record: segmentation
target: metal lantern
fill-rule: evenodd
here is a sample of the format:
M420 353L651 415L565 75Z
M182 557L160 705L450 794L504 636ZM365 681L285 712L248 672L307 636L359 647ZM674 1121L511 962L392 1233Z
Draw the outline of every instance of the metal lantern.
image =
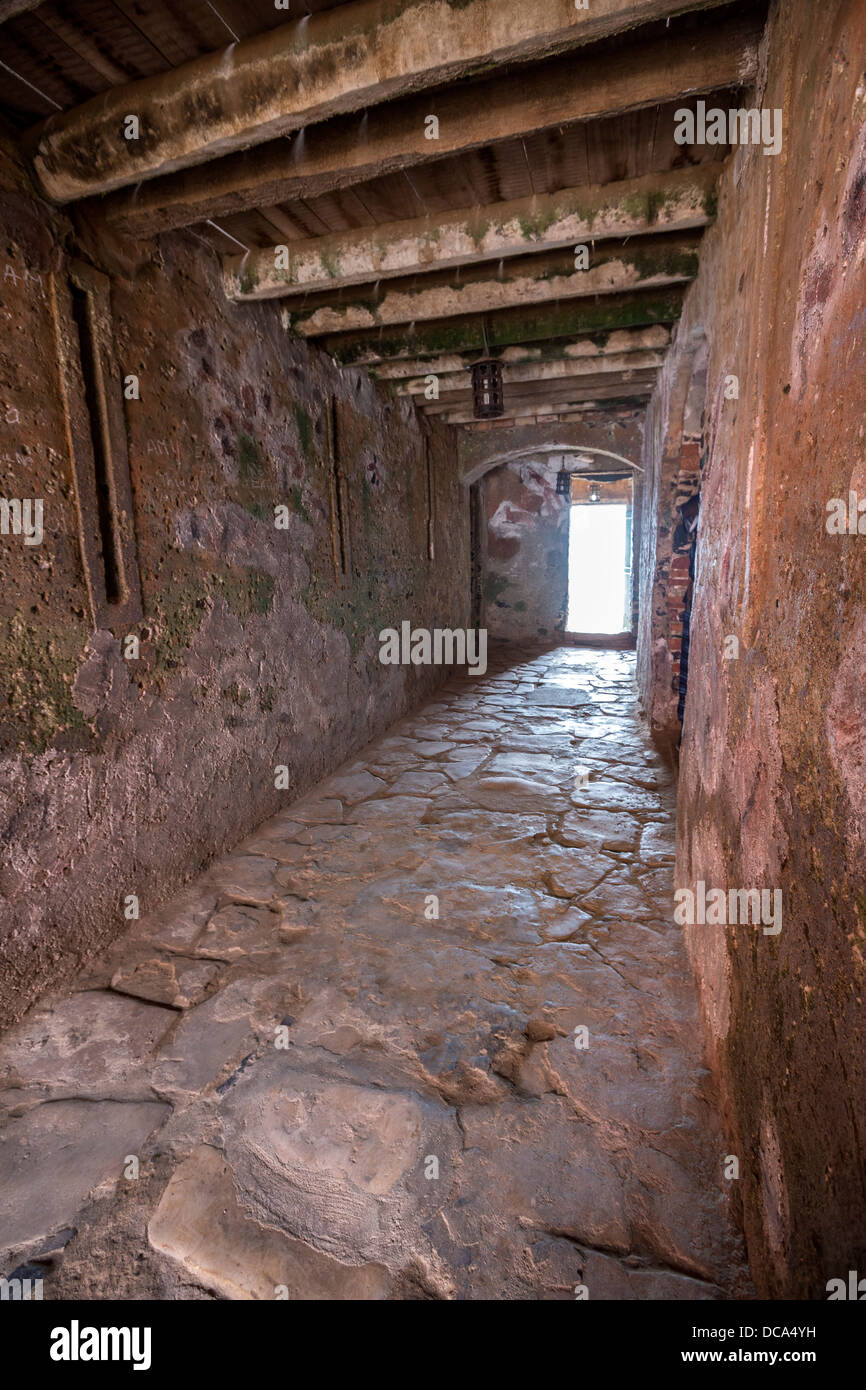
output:
M589 491L589 501L592 503L597 503L601 501L600 485L596 482L592 482Z
M471 368L474 414L475 419L488 419L500 417L504 412L502 368L498 361L491 359L485 359L472 364Z
M562 496L569 496L571 491L571 474L565 470L561 470L557 472L556 485L556 494Z

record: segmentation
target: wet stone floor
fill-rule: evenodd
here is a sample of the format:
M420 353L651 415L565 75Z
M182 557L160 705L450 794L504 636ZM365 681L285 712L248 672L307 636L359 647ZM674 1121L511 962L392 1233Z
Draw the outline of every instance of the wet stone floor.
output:
M647 739L634 694L631 653L512 647L493 654L485 678L455 677L430 701L211 867L165 909L139 921L61 994L45 999L0 1041L0 1273L44 1278L44 1298L699 1299L749 1297L750 1289L723 1179L725 1148L702 1055L695 993L671 907L675 793L671 775Z

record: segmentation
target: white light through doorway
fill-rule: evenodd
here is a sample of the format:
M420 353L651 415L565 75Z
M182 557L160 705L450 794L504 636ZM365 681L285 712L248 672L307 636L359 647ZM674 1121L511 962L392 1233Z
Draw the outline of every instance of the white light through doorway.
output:
M626 504L592 504L578 503L570 506L568 608L566 631L570 632L615 634L623 631L625 614L626 522Z

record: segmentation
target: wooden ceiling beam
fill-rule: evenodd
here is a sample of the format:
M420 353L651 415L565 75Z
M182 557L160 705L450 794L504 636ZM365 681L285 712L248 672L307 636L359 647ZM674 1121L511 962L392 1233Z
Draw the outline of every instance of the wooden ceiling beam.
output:
M589 337L559 340L538 344L530 343L494 350L490 355L499 359L504 367L549 362L595 359L608 355L622 356L645 351L663 351L670 343L670 330L665 324L654 324L647 328L618 330L606 336L605 340L594 340ZM434 373L438 375L465 372L478 357L477 351L389 361L371 366L368 371L375 379L401 381Z
M291 330L302 337L311 338L403 324L416 324L508 309L530 307L681 284L693 279L698 269L698 241L697 237L669 239L646 238L607 250L605 246L594 250L588 270L575 270L572 253L560 253L555 257L524 257L500 274L486 267L465 278L435 275L386 282L381 292L350 296L348 292L336 302L319 306L315 299L309 309L290 315Z
M355 0L287 23L160 74L114 87L74 109L52 116L40 126L33 163L44 191L59 203L101 193L190 166L282 136L316 122L468 76L490 65L547 57L683 11L714 9L725 0L593 0L589 8L576 8L573 0L408 0ZM140 139L125 139L124 124L130 113L139 119Z
M506 408L533 404L546 406L563 402L581 402L599 397L600 392L611 396L636 394L652 389L658 374L658 368L646 368L611 378L610 374L596 373L572 380L556 381L537 380L521 383L504 393ZM436 401L419 403L425 414L437 416L462 407L471 408L473 404L472 388L446 392Z
M457 421L443 421L462 428L464 439L467 434L474 437L487 435L501 431L503 436L517 429L524 429L537 425L555 428L568 422L585 425L587 415L599 412L599 408L590 406L571 412L555 412L539 416L533 415L524 416L502 417L492 421L481 421L473 418ZM636 409L645 410L646 402L642 400L631 404L627 403L621 407L613 406L609 410L603 402L600 408L606 419L614 423L631 423ZM561 453L580 452L580 443L561 447Z
M649 368L658 369L664 361L664 353L659 351L646 351L624 354L602 355L580 359L561 358L540 363L527 363L503 367L503 385L508 386L528 382L549 382L556 385L602 374L615 373L620 380L627 380L634 372ZM448 374L431 373L399 383L394 387L396 395L423 398L431 389L431 376L435 379L440 400L451 392L471 390L471 372L467 370Z
M37 8L44 0L0 0L0 24L18 15Z
M591 185L427 217L277 245L224 259L224 281L228 297L237 300L254 300L338 289L422 272L426 273L598 241L701 228L713 220L720 164L710 163L691 168L650 174L601 186Z
M534 421L544 423L573 420L590 413L644 410L651 393L651 388L642 387L633 392L626 388L620 388L610 393L598 391L589 399L566 402L552 402L546 405L539 401L522 404L506 405L504 415L492 423L502 426L524 424ZM470 406L457 408L436 415L438 423L456 425L478 425L482 423L476 419Z
M164 166L136 174L141 159L135 149L124 151L129 179L148 178L139 189L111 194L88 209L122 232L141 238L181 226L248 210L317 197L378 177L544 130L599 119L725 88L747 85L755 77L760 27L754 17L733 16L694 34L661 36L599 57L577 54L371 107L362 115L341 116L308 127L294 139L270 139L250 152L230 155L211 147L209 164L153 179L153 174L166 174ZM80 160L74 197L98 193L104 181L87 186L93 159L88 145ZM437 116L438 139L427 139L427 115ZM113 129L106 138L115 146L119 133ZM517 0L528 13L536 7ZM348 7L342 6L331 14L342 16Z
M417 324L409 331L403 326L388 332L378 329L323 338L319 344L341 364L364 366L390 360L459 351L481 351L581 335L603 338L618 329L673 323L680 317L684 289L673 285L662 294L636 294L625 296L604 296L596 302L584 299L563 304L524 307L495 314Z

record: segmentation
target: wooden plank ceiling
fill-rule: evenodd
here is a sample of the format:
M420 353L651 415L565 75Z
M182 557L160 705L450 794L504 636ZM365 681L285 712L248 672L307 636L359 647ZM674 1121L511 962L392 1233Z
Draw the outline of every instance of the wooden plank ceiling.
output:
M595 407L630 410L646 404L714 207L713 188L726 148L676 145L674 111L699 99L725 106L754 80L765 0L594 0L591 32L570 0L518 0L476 0L293 0L289 9L259 0L0 0L0 122L20 140L46 193L122 240L192 226L225 261L225 290L236 299L283 296L292 329L318 342L340 362L362 366L426 413L460 426L472 424L469 367L481 355L503 358L507 421L570 418ZM139 113L147 141L134 147L111 135L109 109ZM413 21L454 33L437 55L410 33ZM166 114L189 91L190 133ZM440 117L440 141L425 139L425 114ZM589 269L574 263L575 243L589 245ZM397 64L381 91L370 86L369 71L388 73ZM200 119L202 109L213 114L214 132Z

